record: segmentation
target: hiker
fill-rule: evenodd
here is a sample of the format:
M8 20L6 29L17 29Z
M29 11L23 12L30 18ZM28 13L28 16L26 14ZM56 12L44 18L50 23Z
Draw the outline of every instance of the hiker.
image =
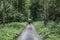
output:
M32 22L32 20L30 18L28 21L28 24L31 24Z

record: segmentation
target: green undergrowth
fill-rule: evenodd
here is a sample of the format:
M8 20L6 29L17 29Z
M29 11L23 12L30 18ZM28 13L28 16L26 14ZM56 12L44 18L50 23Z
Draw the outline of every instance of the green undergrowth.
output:
M51 21L47 23L49 24L45 26L44 25L43 21L37 21L39 22L35 22L33 23L39 35L43 36L46 40L60 40L60 23L56 24L56 23Z
M5 25L4 27L1 23L0 28L0 40L15 40L17 36L21 33L24 28L25 28L26 24L25 22L23 23L24 22L21 23L17 22L14 22L6 24Z
M33 24L35 27L38 34L43 37L47 40L60 40L60 23L56 24L55 22L50 21L49 20L48 25L44 26L44 25L43 21L36 21L38 22L33 22ZM26 24L28 23L24 22L20 23L21 22L13 22L11 23L5 24L5 25L4 27L1 23L0 28L0 40L16 40L16 39L21 32L22 34L23 29L25 29L27 25Z

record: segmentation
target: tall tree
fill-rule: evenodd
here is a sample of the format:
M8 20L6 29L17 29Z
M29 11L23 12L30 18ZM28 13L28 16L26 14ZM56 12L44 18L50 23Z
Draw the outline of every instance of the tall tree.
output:
M3 25L5 25L5 0L4 0L2 1L1 2L1 6L3 14L2 13L3 17Z
M44 24L46 25L48 21L48 0L44 0Z
M32 3L30 8L31 12L32 19L35 21L37 21L38 17L38 14L40 17L40 12L39 14L40 9L39 11L40 7L39 0L32 0L34 1L31 0L31 4Z

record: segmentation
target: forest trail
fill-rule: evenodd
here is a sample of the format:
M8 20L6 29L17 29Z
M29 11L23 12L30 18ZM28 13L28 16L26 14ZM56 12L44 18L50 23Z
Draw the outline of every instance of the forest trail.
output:
M36 31L33 25L31 24L29 24L26 28L22 33L23 34L19 34L21 35L16 39L19 40L43 40L42 37L39 36Z

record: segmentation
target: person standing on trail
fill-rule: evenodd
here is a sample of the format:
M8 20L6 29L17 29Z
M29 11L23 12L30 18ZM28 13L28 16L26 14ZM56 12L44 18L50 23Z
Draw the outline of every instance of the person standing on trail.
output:
M30 19L28 19L28 24L31 24L32 22L32 20Z

